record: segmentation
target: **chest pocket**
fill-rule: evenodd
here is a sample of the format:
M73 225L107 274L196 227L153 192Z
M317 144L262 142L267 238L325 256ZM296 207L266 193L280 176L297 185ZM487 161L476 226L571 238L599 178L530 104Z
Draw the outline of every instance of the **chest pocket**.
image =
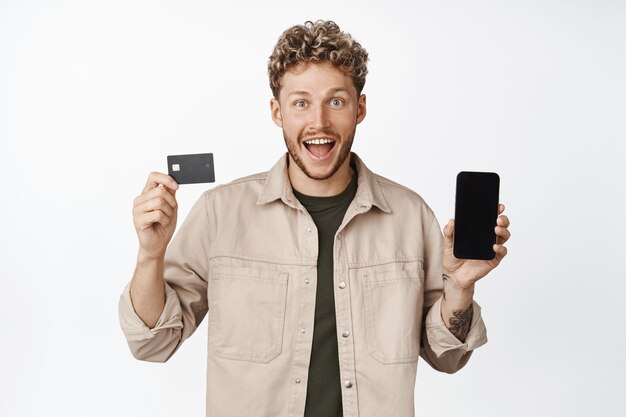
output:
M266 363L280 355L282 348L285 319L288 279L288 274L283 272L253 268L220 266L213 268L209 284L209 343L215 355L223 358Z
M362 275L364 287L365 320L367 336L368 351L375 359L384 364L391 364L413 362L418 359L419 353L421 312L423 304L423 289L424 273L422 269L410 271L406 270L385 272L370 272Z

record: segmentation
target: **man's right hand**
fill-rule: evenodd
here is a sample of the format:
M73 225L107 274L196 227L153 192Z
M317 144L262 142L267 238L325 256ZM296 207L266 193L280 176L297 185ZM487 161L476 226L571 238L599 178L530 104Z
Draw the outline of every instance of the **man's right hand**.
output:
M141 195L135 198L133 205L133 222L138 236L140 247L140 256L153 259L163 258L168 244L172 237L176 227L177 217L177 202L175 196L178 185L171 176L157 172L151 172Z

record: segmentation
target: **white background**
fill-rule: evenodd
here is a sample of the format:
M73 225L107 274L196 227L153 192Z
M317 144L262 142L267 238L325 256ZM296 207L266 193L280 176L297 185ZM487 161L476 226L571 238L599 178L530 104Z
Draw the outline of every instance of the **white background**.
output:
M270 118L266 62L278 37L289 26L318 18L334 20L367 48L371 58L366 86L368 115L357 131L354 149L372 170L418 191L432 207L442 225L453 215L455 174L461 170L497 171L501 177L501 199L512 222L508 256L498 269L477 284L476 299L482 305L490 341L455 375L438 374L420 360L415 396L417 416L623 416L626 363L624 244L626 121L626 5L620 1L431 1L410 5L408 1L221 2L197 1L55 1L1 0L0 15L0 416L204 416L206 321L166 365L137 362L130 353L118 324L117 299L132 274L138 246L132 223L132 200L140 193L150 170L165 171L167 154L214 152L218 184L270 168L285 150L282 135ZM179 224L207 184L179 189Z

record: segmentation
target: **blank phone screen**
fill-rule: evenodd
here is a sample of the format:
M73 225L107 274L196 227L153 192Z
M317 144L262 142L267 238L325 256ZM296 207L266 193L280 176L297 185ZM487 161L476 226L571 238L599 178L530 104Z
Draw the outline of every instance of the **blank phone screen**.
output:
M461 259L477 259L488 260L496 257L492 247L496 242L495 227L498 214L499 194L499 186L500 180L498 174L486 172L470 172L464 171L457 174L456 193L454 243L454 256Z

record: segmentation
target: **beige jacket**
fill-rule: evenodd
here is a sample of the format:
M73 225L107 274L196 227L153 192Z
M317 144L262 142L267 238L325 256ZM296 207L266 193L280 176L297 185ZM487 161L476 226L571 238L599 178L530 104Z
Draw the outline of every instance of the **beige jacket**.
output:
M135 313L129 294L130 283L124 290L119 301L120 323L133 355L138 359L164 363L195 330L208 312L208 339L206 417L303 417L306 397L308 368L312 344L317 274L316 269L318 246L316 226L308 213L294 196L287 174L287 157L286 153L269 172L249 176L203 192L167 248L165 259L166 305L156 326L150 330ZM432 211L417 193L371 172L353 152L358 172L358 190L335 237L334 251L336 319L344 417L414 417L414 390L419 355L437 370L452 373L463 367L474 349L488 341L479 306L475 302L471 329L465 343L460 343L447 329L441 317L440 302L442 291L442 233Z

